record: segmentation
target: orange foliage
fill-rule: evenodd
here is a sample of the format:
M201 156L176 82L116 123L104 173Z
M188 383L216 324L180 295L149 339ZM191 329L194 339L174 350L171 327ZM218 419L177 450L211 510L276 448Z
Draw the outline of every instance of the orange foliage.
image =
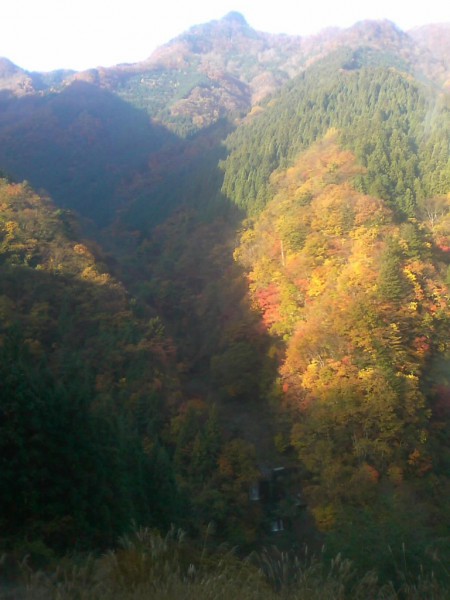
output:
M450 323L448 291L431 259L420 228L416 228L417 246L405 234L405 229L395 221L392 212L381 199L362 194L353 187L350 178L361 172L351 153L340 149L333 133L300 156L293 166L271 176L275 193L273 199L242 239L235 257L249 270L254 301L263 312L263 320L272 333L284 331L285 353L280 369L283 404L298 416L292 430L292 441L305 465L317 476L343 478L349 465L359 472L360 480L376 484L384 474L399 484L408 470L422 476L433 467L423 449L429 415L421 385L422 371L432 352L448 346L444 322ZM402 301L394 302L379 283L387 248L397 248L394 262ZM450 394L440 390L436 410L450 407ZM332 516L326 511L317 517L326 527ZM328 478L323 487L331 488ZM285 252L280 256L281 241ZM420 253L421 240L425 252Z
M279 287L272 283L266 288L258 290L255 294L256 301L263 314L263 321L267 328L269 328L280 319L280 293L278 288Z

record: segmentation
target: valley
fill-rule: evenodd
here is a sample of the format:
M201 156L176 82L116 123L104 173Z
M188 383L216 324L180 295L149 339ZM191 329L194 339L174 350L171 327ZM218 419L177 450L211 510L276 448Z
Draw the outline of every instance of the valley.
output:
M230 577L229 598L239 577L249 585L247 596L313 598L294 573L309 572L322 598L444 598L448 591L450 358L450 96L449 25L432 25L405 33L388 21L363 21L347 29L329 29L307 38L254 31L238 12L195 27L160 48L143 62L78 72L31 73L0 59L0 413L0 547L9 575L2 573L9 586L23 580L19 565L26 554L34 576L29 598L71 598L70 589L56 597L51 572L65 554L94 555L91 574L69 580L85 587L87 598L124 598L134 585L142 597L167 585L167 598L187 582L202 599L204 577ZM162 565L166 559L175 577L162 580L149 564ZM239 559L258 555L256 564ZM238 549L224 559L223 549ZM294 596L294 582L304 595Z

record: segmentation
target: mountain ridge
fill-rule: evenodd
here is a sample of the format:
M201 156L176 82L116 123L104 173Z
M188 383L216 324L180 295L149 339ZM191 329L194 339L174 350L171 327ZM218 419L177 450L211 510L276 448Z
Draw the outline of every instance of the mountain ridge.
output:
M155 68L179 69L188 66L193 56L205 55L209 59L219 60L215 54L222 52L224 56L232 49L237 47L245 41L251 47L244 50L247 57L259 52L258 61L272 69L276 67L291 78L302 71L303 64L323 55L341 45L361 45L362 41L373 44L380 41L392 48L398 49L400 41L408 42L408 52L412 54L411 42L419 43L422 50L435 52L439 61L444 62L447 68L450 58L450 50L445 41L449 23L428 24L405 31L388 19L358 21L348 28L330 27L308 36L268 33L253 29L241 13L231 12L221 18L193 26L184 32L155 49L146 59L132 63L122 63L109 67L98 66L75 72L62 69L45 73L28 71L5 58L0 58L0 75L1 89L8 89L17 93L31 93L42 90L42 86L32 87L35 79L42 81L56 79L67 85L74 78L93 78L95 82L108 87L114 87L114 79ZM235 67L226 69L230 74L239 75L243 81L250 83L248 74L243 74ZM23 79L17 81L8 79L12 74ZM290 60L283 60L283 53L290 53ZM443 38L441 42L436 41L437 37ZM300 55L293 59L295 52ZM278 51L278 57L272 55ZM217 68L225 67L221 63Z
M450 459L445 427L450 405L450 307L450 97L446 92L445 44L441 40L437 59L426 48L431 31L423 31L420 45L390 21L362 21L345 30L329 29L308 40L253 31L241 15L231 13L221 20L193 27L140 63L68 74L29 74L7 61L0 62L7 88L0 92L0 169L13 177L0 185L0 362L6 406L6 455L24 457L1 471L0 499L10 523L6 545L30 539L61 551L110 546L132 523L164 529L172 522L189 531L203 549L225 542L246 551L271 545L283 549L307 545L319 554L324 542L353 562L358 573L379 572L381 582L403 589L398 563L422 575L421 564L436 572L436 556L446 565ZM89 428L69 419L81 404ZM74 465L62 475L53 464ZM31 186L48 190L49 195L31 192ZM59 502L70 489L72 503ZM30 489L37 503L29 506ZM29 462L28 447L37 451Z

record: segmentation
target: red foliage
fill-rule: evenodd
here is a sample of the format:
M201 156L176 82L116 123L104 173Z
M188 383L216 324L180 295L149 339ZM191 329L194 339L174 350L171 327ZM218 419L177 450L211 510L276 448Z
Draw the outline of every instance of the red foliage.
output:
M436 243L437 247L443 252L446 253L450 252L450 245L448 245L450 242L448 238L446 237L442 237L438 239L437 238Z
M272 282L267 288L260 290L256 292L256 300L260 309L263 313L263 321L267 328L275 323L280 320L281 316L279 311L280 307L280 294L278 286Z
M380 475L379 471L374 467L368 464L365 464L365 468L369 477L372 481L376 483L379 481Z
M429 350L430 348L430 344L428 339L427 336L419 336L414 339L414 346L419 354L422 355L426 354ZM432 306L431 309L433 308Z

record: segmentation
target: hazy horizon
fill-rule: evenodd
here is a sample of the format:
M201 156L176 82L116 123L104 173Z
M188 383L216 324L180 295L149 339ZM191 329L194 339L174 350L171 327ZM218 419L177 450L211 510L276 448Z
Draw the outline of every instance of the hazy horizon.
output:
M144 60L157 48L195 25L220 19L232 10L241 13L252 28L261 31L307 36L329 27L348 27L361 20L372 19L388 19L406 31L421 25L450 21L449 10L438 0L430 0L426 6L414 6L409 3L366 0L339 5L329 0L304 9L290 0L279 0L276 9L262 6L248 0L221 0L213 5L205 0L194 0L188 4L170 2L156 8L143 0L130 0L126 4L113 0L80 1L74 4L65 0L43 0L39 4L31 0L5 0L2 17L6 26L0 40L0 56L7 58L20 67L29 71L49 71L59 69L82 70L99 66L107 66Z

